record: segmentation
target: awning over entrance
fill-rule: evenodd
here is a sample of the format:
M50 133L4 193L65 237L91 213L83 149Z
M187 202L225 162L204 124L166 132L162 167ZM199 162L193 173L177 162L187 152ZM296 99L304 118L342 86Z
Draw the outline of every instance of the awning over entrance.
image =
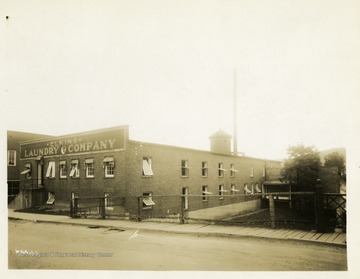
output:
M30 169L25 169L25 170L20 173L22 174L26 174L30 172Z
M283 181L277 180L273 180L271 181L265 181L264 180L263 185L268 186L273 186L271 185L278 186L282 185L286 186L284 185L289 185L288 183Z
M55 200L55 194L50 192L48 194L48 199L46 204L54 204Z
M143 201L146 206L151 206L156 204L153 202L151 197L145 197L144 196Z

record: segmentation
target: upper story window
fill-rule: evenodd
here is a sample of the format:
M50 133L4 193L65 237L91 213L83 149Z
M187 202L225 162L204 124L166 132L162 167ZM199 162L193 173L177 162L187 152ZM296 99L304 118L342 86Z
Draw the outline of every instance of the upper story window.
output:
M59 174L60 178L66 178L67 176L67 162L65 161L60 161L59 164Z
M47 178L55 178L55 161L49 161L47 170L46 175Z
M143 176L153 176L152 163L152 158L150 157L143 157L142 172Z
M224 170L223 163L218 163L218 176L220 177L224 177L224 173L226 170L225 168Z
M266 169L267 168L263 167L263 171L262 176L265 177L266 175Z
M189 172L188 161L186 160L181 160L181 176L185 177L189 176Z
M251 164L250 169L250 177L254 177L254 168Z
M21 174L25 174L25 178L27 179L31 179L31 163L27 163L25 164L25 168L21 173Z
M73 178L79 178L80 174L79 165L79 160L77 159L73 159L75 160L71 160L71 170L69 176Z
M14 150L8 150L8 164L6 165L11 166L16 166L16 151Z
M114 173L115 165L114 158L112 157L105 157L103 161L103 165L104 169L105 177L114 177Z
M204 161L202 163L202 177L207 177L208 175L208 163Z
M85 162L85 177L88 178L93 178L94 176L94 159L86 159Z
M230 164L230 177L235 177L235 173L239 171L235 169L235 164Z

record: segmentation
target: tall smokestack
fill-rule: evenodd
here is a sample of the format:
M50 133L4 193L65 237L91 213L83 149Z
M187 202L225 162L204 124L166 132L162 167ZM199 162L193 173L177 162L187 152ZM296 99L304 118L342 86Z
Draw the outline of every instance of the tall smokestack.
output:
M234 127L233 144L233 151L234 155L238 155L237 144L237 71L235 67L234 71L234 75L233 94L233 121Z

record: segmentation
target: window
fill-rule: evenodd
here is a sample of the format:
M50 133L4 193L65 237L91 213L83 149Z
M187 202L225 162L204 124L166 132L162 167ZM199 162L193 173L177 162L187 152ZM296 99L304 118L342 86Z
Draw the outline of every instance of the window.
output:
M184 197L184 210L187 210L188 208L188 189L189 188L185 187L183 188L182 189L182 194Z
M189 175L188 161L186 160L182 160L181 163L181 176L186 177Z
M235 169L235 165L234 164L230 164L230 177L235 177L235 173L239 171Z
M208 187L209 186L205 185L203 186L202 187L202 197L203 195L202 200L204 201L208 201L208 195L211 195L212 193L208 191Z
M88 178L93 178L94 176L94 160L92 159L86 159L85 162L85 177Z
M112 199L110 197L109 193L105 193L104 195L105 199L104 198L105 208L107 210L113 210L112 203Z
M150 192L146 193L143 193L143 209L152 209L155 204L152 199L152 193Z
M66 178L67 176L67 165L66 161L60 161L59 164L59 174L60 178Z
M8 166L16 166L16 151L14 150L8 150Z
M31 179L31 163L27 163L25 164L25 168L21 173L21 174L25 174L25 178L27 179Z
M233 197L237 194L235 193L241 191L237 189L236 188L235 184L231 184L231 193Z
M227 170L223 168L223 163L219 163L218 166L218 175L219 177L223 177L224 176L224 172Z
M114 177L114 169L115 165L114 162L114 158L112 157L105 157L103 161L103 165L105 174L105 177Z
M265 177L266 175L266 171L265 167L263 167L263 171L262 176Z
M47 178L55 178L55 161L49 161L47 170L46 175Z
M248 184L246 182L244 185L244 193L247 194L252 194L252 191L248 188Z
M250 177L253 177L254 175L254 167L252 166L250 166Z
M48 199L46 203L47 204L54 204L55 202L55 194L52 192L48 192Z
M208 163L204 161L202 163L202 177L207 177L208 175Z
M151 176L153 175L152 166L152 158L148 157L143 157L143 161L142 172L143 176Z
M79 178L80 174L79 167L79 160L75 159L76 160L71 160L71 170L69 176L73 178Z
M224 190L224 185L219 185L219 197L220 195L219 199L224 199L224 197L223 197L225 192L226 192L228 191Z
M76 208L74 207L78 208L79 206L79 197L80 199L79 193L75 192L71 192L71 204L72 208Z

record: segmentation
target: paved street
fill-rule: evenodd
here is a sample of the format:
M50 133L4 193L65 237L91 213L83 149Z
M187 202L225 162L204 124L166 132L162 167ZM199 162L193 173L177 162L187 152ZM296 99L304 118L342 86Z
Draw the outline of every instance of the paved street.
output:
M9 269L77 269L106 270L178 270L245 271L309 271L326 270L330 271L347 269L346 247L307 242L291 241L284 241L273 239L251 238L235 238L186 234L175 234L128 229L123 230L112 228L77 226L62 224L38 223L25 220L9 220Z

